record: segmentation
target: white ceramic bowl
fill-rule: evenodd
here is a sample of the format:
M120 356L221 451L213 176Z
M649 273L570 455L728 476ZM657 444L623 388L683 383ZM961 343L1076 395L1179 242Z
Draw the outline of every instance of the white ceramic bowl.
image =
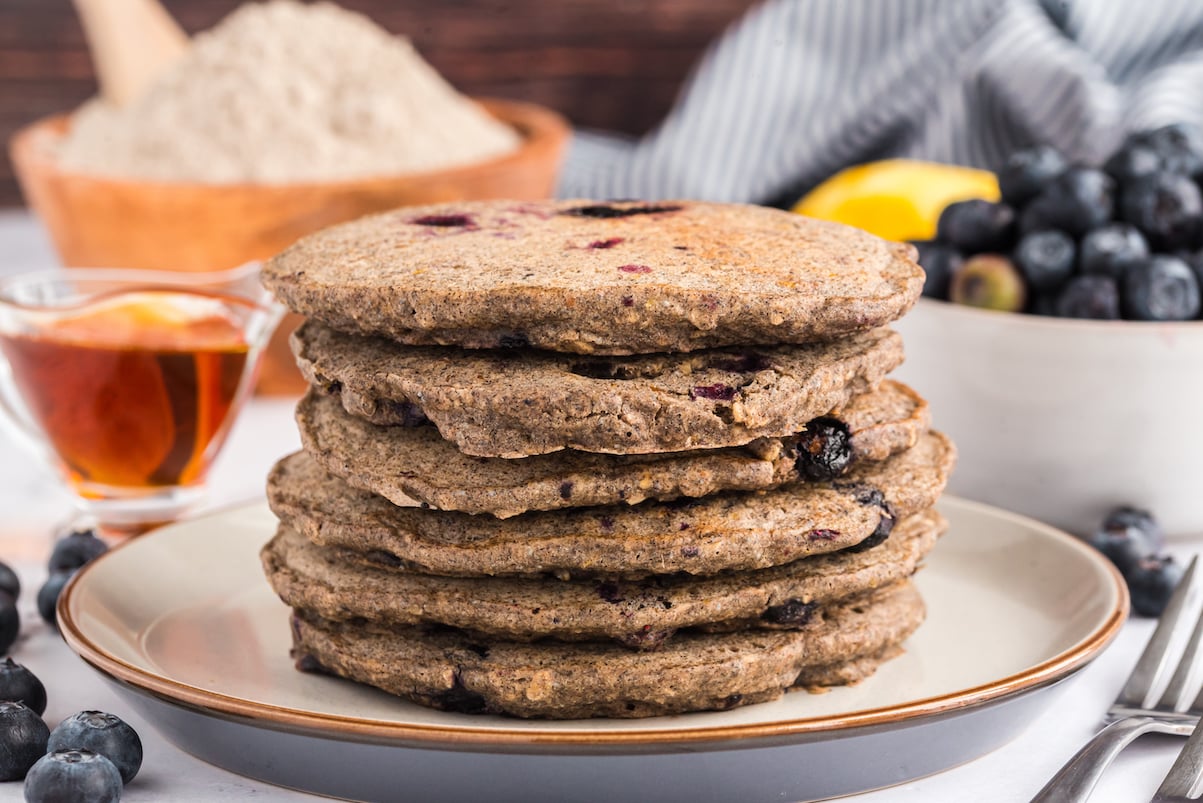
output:
M924 298L897 327L904 337L908 359L897 374L930 401L934 425L956 440L960 457L949 488L952 492L1032 516L1072 532L1087 533L1096 528L1107 511L1120 503L1150 508L1171 535L1203 535L1203 322L1157 323L1070 320L981 310Z

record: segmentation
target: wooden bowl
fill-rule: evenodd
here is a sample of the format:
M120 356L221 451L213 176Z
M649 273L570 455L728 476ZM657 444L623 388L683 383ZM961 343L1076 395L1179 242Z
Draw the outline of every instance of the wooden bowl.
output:
M307 233L368 214L406 205L448 201L505 198L534 201L551 195L569 129L563 117L542 107L514 101L481 100L483 108L521 133L524 142L517 151L490 161L442 171L341 181L286 184L214 184L147 181L65 171L58 164L51 146L69 127L68 115L45 118L18 131L9 143L12 162L27 202L44 223L65 266L213 271L271 257ZM285 319L267 351L258 388L265 393L296 393L304 387L287 345L287 336L300 319L290 315Z

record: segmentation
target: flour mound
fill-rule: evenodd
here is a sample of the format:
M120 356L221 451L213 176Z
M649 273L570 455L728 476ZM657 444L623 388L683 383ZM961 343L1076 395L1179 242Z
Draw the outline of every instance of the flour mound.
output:
M309 5L290 0L243 5L214 28L195 37L189 53L170 68L133 104L121 110L94 99L77 113L71 130L58 146L61 164L71 170L164 181L283 183L336 180L423 172L485 161L515 150L520 137L452 88L415 50L408 40L393 36L365 17L325 2Z

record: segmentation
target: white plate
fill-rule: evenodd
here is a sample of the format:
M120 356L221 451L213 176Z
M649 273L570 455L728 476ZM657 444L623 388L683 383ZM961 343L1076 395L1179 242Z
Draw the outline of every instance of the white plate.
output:
M1107 561L1076 539L1034 521L974 503L945 497L940 506L952 525L917 578L930 614L903 654L860 685L817 695L793 691L780 700L728 711L638 720L530 721L437 712L346 681L295 672L289 657L288 609L268 589L257 554L274 529L274 519L264 505L247 506L169 526L114 550L79 573L59 601L59 623L66 640L172 742L205 761L264 781L329 795L368 800L624 800L741 801L817 799L899 783L974 759L1014 738L1050 701L1058 683L1082 668L1112 640L1128 614L1123 582Z

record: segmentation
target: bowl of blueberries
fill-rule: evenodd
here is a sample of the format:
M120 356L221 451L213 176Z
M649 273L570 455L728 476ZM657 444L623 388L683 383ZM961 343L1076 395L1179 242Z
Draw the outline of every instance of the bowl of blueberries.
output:
M898 326L907 344L907 361L898 374L928 396L936 426L948 432L958 444L960 460L949 487L953 492L1027 514L1076 533L1088 533L1118 503L1156 511L1168 535L1203 534L1203 505L1196 499L1203 462L1203 133L1182 124L1132 134L1100 165L1071 164L1054 148L1039 145L1014 153L998 171L1000 201L972 200L949 204L940 216L936 239L915 243L927 275L923 299Z

